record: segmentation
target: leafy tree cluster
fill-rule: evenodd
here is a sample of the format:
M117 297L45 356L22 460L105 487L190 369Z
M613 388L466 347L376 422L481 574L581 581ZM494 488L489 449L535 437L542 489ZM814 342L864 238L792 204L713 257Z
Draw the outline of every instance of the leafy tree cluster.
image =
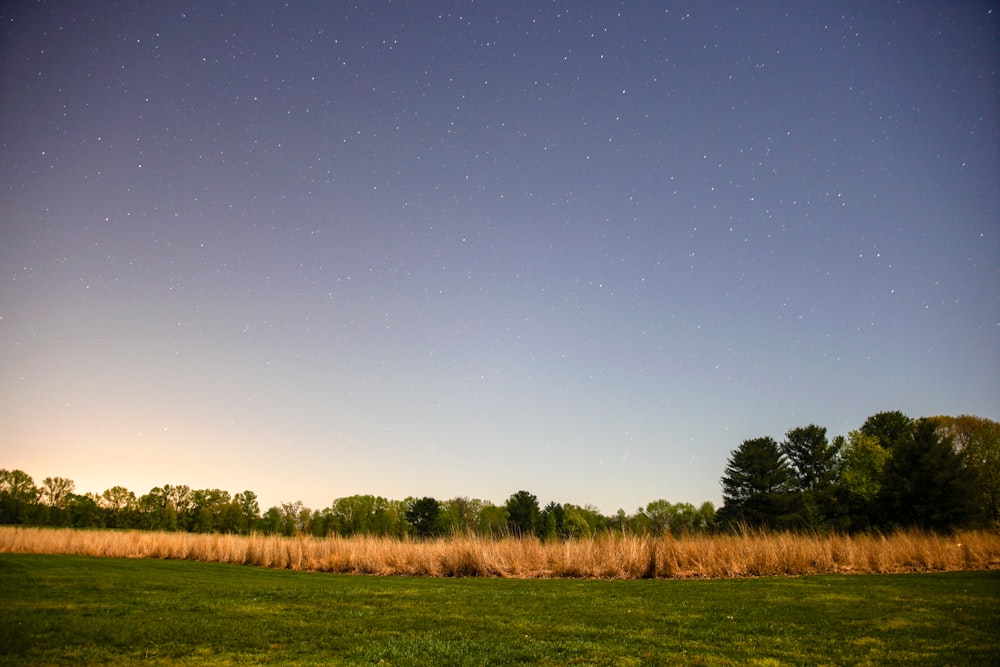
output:
M99 494L94 493L76 494L73 480L60 477L46 477L41 486L37 486L32 478L21 470L0 470L0 524L42 525L60 527L126 529L203 532L246 533L259 527L261 516L256 495L249 490L231 496L228 491L213 489L192 490L186 485L156 487L140 497L123 486L114 486Z
M966 416L913 419L898 411L873 414L858 430L828 440L826 429L814 424L789 430L781 443L768 436L745 440L730 456L722 481L724 503L717 516L720 525L788 529L864 531L914 527L935 531L980 525L1000 525L1000 424L987 419Z
M22 470L0 470L0 524L245 534L253 532L284 535L342 536L363 535L427 538L459 534L490 536L535 536L546 539L566 539L591 536L606 530L630 531L642 534L707 530L714 526L714 506L709 502L696 509L693 505L656 500L629 517L622 509L613 517L604 516L595 507L551 502L541 509L535 495L520 490L501 505L483 500L460 497L442 501L429 497L394 500L372 495L358 495L340 498L324 509L312 510L299 501L273 506L261 513L256 494L249 490L234 494L218 489L192 489L185 485L163 485L141 496L119 485L99 493L76 494L74 481L63 478L46 478L40 487Z

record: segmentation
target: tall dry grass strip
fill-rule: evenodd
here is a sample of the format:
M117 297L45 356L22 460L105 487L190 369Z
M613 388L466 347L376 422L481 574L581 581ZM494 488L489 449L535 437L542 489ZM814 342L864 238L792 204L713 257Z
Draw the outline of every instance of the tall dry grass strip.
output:
M593 578L610 579L661 578L713 578L844 573L887 573L1000 569L1000 531L966 531L947 536L911 531L891 535L821 536L784 533L754 533L655 538L610 534L588 539L548 542L531 539L461 537L424 541L412 541L373 537L331 538L217 535L180 533L94 531L46 528L0 527L0 553L70 554L102 557L172 559L239 564L263 567L353 574L446 577Z

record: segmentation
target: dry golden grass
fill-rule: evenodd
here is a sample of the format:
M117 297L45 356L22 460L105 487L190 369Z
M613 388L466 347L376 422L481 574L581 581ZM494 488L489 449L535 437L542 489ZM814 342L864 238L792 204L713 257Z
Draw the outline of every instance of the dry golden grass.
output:
M87 531L65 529L0 527L0 553L72 554L105 557L177 559L250 565L262 567L358 574L454 577L587 578L616 579L649 578L708 578L836 573L884 573L1000 569L1000 533L993 531L966 531L946 536L913 531L890 535L816 536L785 533L752 533L740 535L693 535L680 538L655 538L609 534L590 539L550 542L533 539L458 537L426 541L409 541L375 537L331 538L217 535L178 533Z

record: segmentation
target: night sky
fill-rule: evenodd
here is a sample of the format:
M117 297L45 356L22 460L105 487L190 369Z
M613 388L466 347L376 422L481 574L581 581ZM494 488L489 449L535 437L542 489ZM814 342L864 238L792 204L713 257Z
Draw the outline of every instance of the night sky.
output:
M461 2L65 2L5 2L0 20L0 467L74 479L80 493L123 485L140 495L163 484L256 491L263 507L296 499L317 510L346 495L476 497L501 502L521 488L549 500L631 511L653 499L719 504L725 459L744 440L815 422L843 435L880 410L1000 418L1000 11L987 2Z

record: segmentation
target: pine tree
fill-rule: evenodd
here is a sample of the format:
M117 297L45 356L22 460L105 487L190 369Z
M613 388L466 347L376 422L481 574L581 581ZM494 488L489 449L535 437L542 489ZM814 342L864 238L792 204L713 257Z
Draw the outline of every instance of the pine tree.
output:
M776 441L769 436L744 441L731 455L722 480L724 504L719 513L719 521L732 525L744 524L754 527L785 527L789 521L790 498L789 489L791 470Z

